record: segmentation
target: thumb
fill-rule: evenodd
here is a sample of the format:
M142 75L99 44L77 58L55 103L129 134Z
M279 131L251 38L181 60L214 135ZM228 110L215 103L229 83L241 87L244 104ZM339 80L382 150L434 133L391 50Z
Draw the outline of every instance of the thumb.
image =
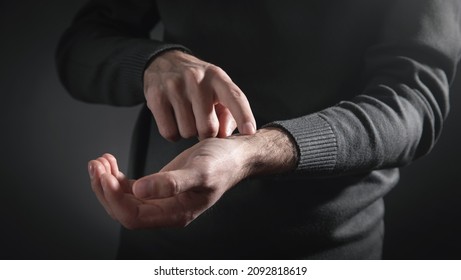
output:
M178 170L168 171L153 174L139 179L133 185L133 194L140 199L157 199L171 197L177 195L190 189L195 186L196 176L193 176L193 171L185 169Z

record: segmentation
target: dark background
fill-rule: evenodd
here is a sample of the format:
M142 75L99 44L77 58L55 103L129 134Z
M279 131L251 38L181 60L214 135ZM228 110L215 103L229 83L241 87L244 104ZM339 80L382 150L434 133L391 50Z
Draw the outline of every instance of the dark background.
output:
M76 11L86 1L80 0L49 0L39 1L0 1L0 187L0 259L111 259L115 256L118 233L118 225L106 216L90 189L86 168L87 161L105 152L111 152L119 158L122 169L126 170L129 145L132 129L139 107L123 108L85 104L71 99L58 81L54 64L54 53L58 39ZM400 185L387 196L386 231L384 257L391 259L461 259L461 202L461 186L459 182L461 150L461 137L457 129L461 120L461 74L459 81L452 90L452 110L438 144L431 154L403 170Z

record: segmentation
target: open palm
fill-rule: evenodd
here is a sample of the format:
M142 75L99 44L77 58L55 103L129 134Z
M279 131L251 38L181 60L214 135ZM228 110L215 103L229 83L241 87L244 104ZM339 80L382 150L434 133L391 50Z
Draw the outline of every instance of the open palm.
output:
M215 138L202 141L179 155L159 172L136 180L130 180L118 170L117 162L114 156L107 154L89 163L89 169L92 187L99 200L109 214L127 228L131 229L144 228L176 227L185 226L210 207L230 188L245 177L244 164L240 161L243 157L235 154L243 151L241 143L232 139L220 139Z

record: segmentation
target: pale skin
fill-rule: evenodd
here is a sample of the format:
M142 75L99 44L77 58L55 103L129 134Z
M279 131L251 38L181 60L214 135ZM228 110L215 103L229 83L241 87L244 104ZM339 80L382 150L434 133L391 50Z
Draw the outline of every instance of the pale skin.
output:
M241 90L221 68L201 60L191 55L178 51L168 51L155 59L146 69L144 75L144 91L147 104L153 115L160 133L164 138L173 141L181 137L188 138L196 136L200 139L212 137L223 137L230 136L237 126L241 134L254 134L256 129L256 123L248 101L245 95Z
M92 188L100 202L111 217L128 229L184 227L217 202L225 192L246 178L257 175L283 173L295 169L297 153L292 140L285 132L277 128L265 128L256 131L254 118L245 95L231 80L224 71L189 55L176 51L166 53L154 60L145 73L145 93L148 106L152 111L162 136L169 140L175 140L179 137L198 137L201 141L180 154L158 172L135 180L128 179L119 170L115 157L109 153L89 162L88 166ZM231 135L237 126L241 134ZM159 74L160 67L166 67L167 71ZM210 95L205 97L197 95Z

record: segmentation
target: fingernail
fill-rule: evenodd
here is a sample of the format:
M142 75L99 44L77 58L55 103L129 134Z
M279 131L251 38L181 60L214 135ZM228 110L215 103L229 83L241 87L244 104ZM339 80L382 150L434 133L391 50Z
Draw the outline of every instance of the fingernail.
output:
M134 190L133 190L136 197L141 198L147 198L151 196L152 196L152 187L150 183L146 180L141 180L143 181L138 181L135 185Z
M94 168L92 164L89 164L88 166L88 170L90 178L93 179L94 175Z
M250 122L246 122L245 124L244 122L243 129L242 133L245 134L254 134L256 131L255 126Z

